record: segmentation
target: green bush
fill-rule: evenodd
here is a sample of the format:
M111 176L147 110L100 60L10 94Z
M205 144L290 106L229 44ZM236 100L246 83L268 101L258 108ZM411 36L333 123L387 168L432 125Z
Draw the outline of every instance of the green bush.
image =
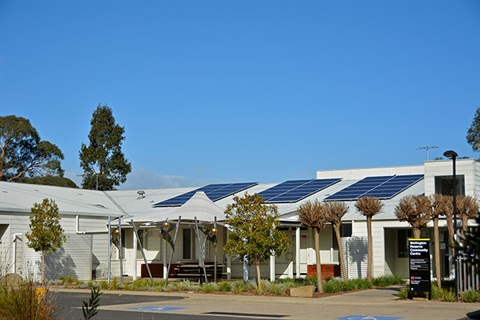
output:
M462 294L462 300L465 302L469 302L469 303L473 302L477 302L480 298L480 293L476 291L472 290L471 290Z
M99 282L100 286L100 289L103 290L107 290L109 285L107 281L101 281Z
M381 287L385 287L395 285L405 284L405 282L403 278L399 276L387 275L379 277L373 279L373 285L376 286Z
M37 289L47 289L44 287L38 287L31 281L23 281L17 286L9 286L4 282L0 282L0 320L8 320L12 319L25 320L44 320L57 319L55 312L57 308L55 302L55 295L44 293L45 294L39 293Z
M120 286L120 284L117 278L113 278L110 284L110 289L113 290L119 290Z
M399 291L398 296L398 298L401 299L408 299L409 289L407 288L403 288Z
M431 289L431 299L435 300L440 299L443 297L443 289L437 287L439 286L435 285L432 284Z
M232 292L236 293L255 292L254 287L256 287L256 284L253 283L253 286L251 281L246 282L242 280L237 280L239 281L234 281L232 284Z
M232 290L232 286L230 282L226 281L222 281L218 283L219 287L219 290L222 292L230 292Z
M342 280L338 280L332 279L323 283L323 289L325 293L335 293L339 292L346 291L347 284Z
M214 283L205 283L200 286L200 290L201 292L210 293L216 292L220 289L219 288L218 284Z
M454 302L456 299L456 295L454 290L448 289L443 289L442 295L443 301L450 302Z

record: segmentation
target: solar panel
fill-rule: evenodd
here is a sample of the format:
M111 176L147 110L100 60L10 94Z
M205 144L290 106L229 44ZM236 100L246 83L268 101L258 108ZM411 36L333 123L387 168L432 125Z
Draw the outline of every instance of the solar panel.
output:
M300 180L290 180L263 191L258 194L263 197L265 203L292 203L297 202L307 197L340 181L341 179L336 178L332 179L322 179Z
M238 192L245 190L258 184L259 183L237 183L215 184L211 184L197 189L180 195L158 203L154 204L154 207L162 207L181 206L191 198L197 191L203 191L214 202L224 198Z
M367 177L340 191L326 198L325 200L355 200L364 196L374 196L381 199L390 199L425 177L422 175L396 175L394 176L389 176Z

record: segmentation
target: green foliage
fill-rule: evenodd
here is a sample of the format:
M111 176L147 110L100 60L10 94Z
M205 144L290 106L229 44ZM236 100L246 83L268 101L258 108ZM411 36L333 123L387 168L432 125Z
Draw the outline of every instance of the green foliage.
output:
M98 288L92 288L91 291L91 296L88 302L86 301L83 302L82 310L84 317L85 320L89 320L90 319L98 313L97 309L99 305L100 299L101 294L102 294Z
M471 146L474 151L479 151L480 149L480 108L477 108L473 121L467 132L467 136L466 137L467 141Z
M117 186L126 181L127 174L131 172L131 165L127 160L122 152L121 148L124 138L124 128L115 123L115 119L110 108L106 106L99 105L94 112L91 121L91 129L89 133L89 146L82 143L80 153L80 164L84 172L82 184L83 189L114 190L116 185Z
M0 117L0 181L14 181L23 176L31 176L29 177L50 175L63 176L63 171L61 167L60 162L64 157L60 149L55 145L47 141L42 141L37 131L31 124L29 120L22 117L18 117L14 115Z
M120 286L120 284L117 278L113 278L110 284L111 291L112 290L119 290Z
M5 281L0 281L0 320L44 320L57 319L55 312L57 308L55 302L55 296L50 294L41 294L37 291L38 287L31 281L24 281L16 286L8 286ZM43 290L47 288L39 288Z
M218 284L211 282L213 283L206 283L201 285L200 287L200 291L206 293L213 293L219 291L219 287Z
M106 281L102 281L98 282L100 283L100 289L103 290L107 290L109 286L108 282Z
M254 292L254 288L256 287L255 283L254 283L250 281L245 282L245 281L240 280L238 281L234 281L232 284L232 292L238 294L248 292Z
M237 256L242 259L246 257L250 266L253 262L258 266L263 262L269 259L271 255L280 256L287 250L290 245L291 241L284 232L279 230L280 224L278 217L277 207L272 205L265 205L262 197L256 194L252 195L246 194L241 198L237 196L233 197L234 203L228 205L225 211L226 217L226 223L230 228L230 235L224 247L224 252L230 255Z
M78 186L71 179L64 177L60 176L56 176L48 175L47 176L27 177L23 177L17 180L16 182L21 183L36 184L41 185L47 185L63 187L74 188L78 188Z
M37 203L31 208L30 223L29 227L30 231L25 235L28 241L27 246L42 254L42 282L44 282L44 256L52 253L62 246L66 240L66 236L64 235L64 231L60 224L60 218L58 206L56 204L52 199L48 199L44 198L41 204Z
M456 295L454 290L450 289L443 289L442 292L442 297L443 301L450 302L454 302L456 299Z
M472 290L471 290L462 294L461 299L465 302L471 303L476 302L480 299L480 293L476 291Z
M438 287L438 285L436 285L432 284L431 289L431 299L436 300L441 299L443 295L443 289Z
M378 277L373 279L373 285L376 286L381 287L385 287L395 285L405 284L405 280L400 276L386 275L384 276Z
M403 300L408 299L409 293L409 289L407 288L403 288L399 291L398 296L398 298Z
M232 286L230 282L226 281L222 281L218 283L219 287L219 290L222 292L228 292L232 290Z

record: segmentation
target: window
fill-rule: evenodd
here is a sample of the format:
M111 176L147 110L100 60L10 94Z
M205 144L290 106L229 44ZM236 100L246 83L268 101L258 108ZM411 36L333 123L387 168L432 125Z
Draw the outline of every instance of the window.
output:
M436 176L435 179L435 193L439 194L448 195L453 195L453 176ZM456 194L464 196L465 194L465 180L464 175L456 175Z
M407 258L409 257L408 246L408 240L411 236L411 230L409 229L407 230L398 230L397 237L397 247L398 257L401 258Z
M352 225L351 223L345 224L342 223L341 227L340 228L340 236L343 237L351 237L352 233ZM332 246L334 250L338 250L338 245L335 233L335 231L332 226L332 242L333 246Z
M143 229L139 229L141 230L138 230L138 238L140 241L142 248L146 250L147 242L148 230ZM140 247L137 242L137 259L143 259L143 256Z
M191 253L192 251L192 230L190 229L183 229L183 259L191 259L192 257Z

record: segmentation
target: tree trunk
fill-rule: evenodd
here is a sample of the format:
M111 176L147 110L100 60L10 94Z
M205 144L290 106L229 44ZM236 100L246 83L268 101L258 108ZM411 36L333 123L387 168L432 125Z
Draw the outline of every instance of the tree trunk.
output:
M257 284L259 289L261 289L261 280L260 265L260 261L256 260L256 264L257 278Z
M373 249L372 228L372 218L371 216L367 216L367 222L368 242L368 252L367 273L367 280L368 282L372 282L372 278L373 260Z
M435 266L436 272L437 284L438 288L441 288L441 280L440 259L440 252L439 233L438 220L438 216L434 218L434 241L435 245L434 249L435 253Z
M42 269L41 278L42 284L45 284L44 272L45 268L45 253L43 250L41 254L42 262Z
M413 227L413 236L415 239L419 239L421 235L420 228L416 227Z
M317 282L318 293L323 293L322 277L321 270L320 248L320 241L319 230L318 228L314 228L314 238L315 244L316 262Z
M447 216L446 215L448 233L449 235L449 247L450 247L452 251L451 250L452 258L455 254L454 245L454 231L453 216L451 215Z
M347 282L348 281L348 277L346 271L345 263L343 254L343 250L341 241L340 230L340 225L334 225L334 228L338 245L339 254L339 258L342 272L343 276L344 282Z

